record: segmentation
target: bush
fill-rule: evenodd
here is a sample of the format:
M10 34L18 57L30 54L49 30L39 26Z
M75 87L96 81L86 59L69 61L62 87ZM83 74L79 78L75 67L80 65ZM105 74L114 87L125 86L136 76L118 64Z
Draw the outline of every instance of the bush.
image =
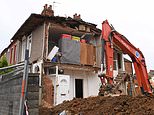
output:
M5 55L1 57L3 58L0 59L0 68L6 67L9 66L7 60L6 56ZM0 75L8 73L12 71L12 69L6 69L8 70L4 70L0 71Z
M5 67L9 66L8 65L8 63L6 57L7 56L2 56L2 58L0 60L0 68Z

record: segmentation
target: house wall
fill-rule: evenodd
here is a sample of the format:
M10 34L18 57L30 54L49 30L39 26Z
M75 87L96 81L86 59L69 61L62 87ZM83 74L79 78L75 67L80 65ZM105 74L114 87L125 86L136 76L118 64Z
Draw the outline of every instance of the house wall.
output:
M42 26L37 27L32 33L27 36L25 35L22 37L20 41L17 41L17 52L16 57L17 63L22 62L24 60L25 54L25 49L29 49L29 54L30 60L28 61L32 62L38 60L42 57L43 46L44 32L44 25L40 25ZM31 35L31 39L30 41L30 37Z
M52 80L52 82L54 89L54 94L51 94L55 96L52 97L53 100L50 100L54 102L54 105L60 104L59 103L61 99L62 98L58 96L60 92L59 91L58 89L60 85L59 83L58 76L64 76L66 78L65 76L69 76L69 90L68 90L69 92L68 97L67 97L63 99L70 100L71 100L76 97L75 92L75 79L82 79L83 81L83 98L85 98L91 96L97 96L99 91L100 85L101 87L101 82L96 73L88 71L76 70L72 70L64 69L64 74L51 74L47 76ZM49 95L46 97L50 97L52 96L47 94L45 95ZM48 84L50 84L49 82Z
M6 56L7 56L7 60L9 64L16 64L17 60L17 41L13 43L9 46Z
M10 54L10 49L8 48L6 52L6 57L9 64Z
M99 78L96 76L98 75L92 72L81 71L65 70L64 70L65 75L70 75L70 99L73 99L75 96L75 79L83 79L83 98L85 98L89 96L94 96L98 95L99 90L100 86L101 83Z
M44 33L44 25L42 25L38 27L32 32L32 43L31 47L32 45L31 49L30 62L36 61L37 60L41 58L42 56L43 45Z

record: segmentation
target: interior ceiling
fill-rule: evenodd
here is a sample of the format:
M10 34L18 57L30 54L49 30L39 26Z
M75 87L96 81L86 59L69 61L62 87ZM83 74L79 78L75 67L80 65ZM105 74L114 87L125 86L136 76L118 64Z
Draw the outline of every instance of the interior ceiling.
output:
M67 27L53 26L51 26L50 29L50 34L68 34L80 37L85 34L85 32L81 32L77 30Z

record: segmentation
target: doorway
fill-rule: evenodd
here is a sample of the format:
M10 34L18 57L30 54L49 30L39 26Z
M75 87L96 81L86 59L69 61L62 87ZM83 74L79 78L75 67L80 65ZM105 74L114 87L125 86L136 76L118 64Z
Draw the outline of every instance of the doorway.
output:
M75 79L75 97L78 98L83 98L83 79Z

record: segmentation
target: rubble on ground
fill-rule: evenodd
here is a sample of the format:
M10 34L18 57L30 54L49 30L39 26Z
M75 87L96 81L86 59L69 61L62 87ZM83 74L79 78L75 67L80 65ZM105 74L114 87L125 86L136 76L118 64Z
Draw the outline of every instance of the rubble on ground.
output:
M45 107L44 109L46 109L45 111L49 111L47 112L50 113L45 115L57 115L60 113L67 113L67 115L75 115L73 114L82 115L99 115L118 114L128 114L143 115L154 115L154 97L140 96L135 97L120 95L122 96L118 96L112 97L111 96L107 97L99 96L95 97L83 98L85 99L76 98L70 101L66 101L52 108L47 110ZM44 114L40 114L40 115L44 115Z

